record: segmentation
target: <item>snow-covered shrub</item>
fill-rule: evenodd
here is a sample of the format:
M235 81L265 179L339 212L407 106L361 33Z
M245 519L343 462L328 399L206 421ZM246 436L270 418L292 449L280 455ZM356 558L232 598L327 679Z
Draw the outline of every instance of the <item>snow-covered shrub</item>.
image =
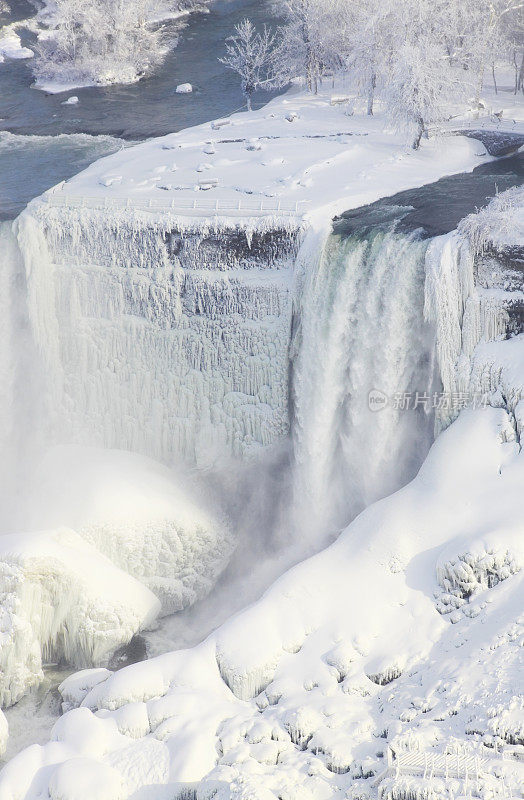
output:
M440 560L437 564L437 579L444 592L439 595L437 608L441 613L449 613L460 607L473 596L486 589L490 589L520 570L520 565L513 554L507 550L498 551L491 549L484 552L466 552L459 555L453 560Z
M524 745L524 697L513 696L507 707L501 709L497 708L491 709L487 716L491 717L489 721L489 728L492 733L512 745Z

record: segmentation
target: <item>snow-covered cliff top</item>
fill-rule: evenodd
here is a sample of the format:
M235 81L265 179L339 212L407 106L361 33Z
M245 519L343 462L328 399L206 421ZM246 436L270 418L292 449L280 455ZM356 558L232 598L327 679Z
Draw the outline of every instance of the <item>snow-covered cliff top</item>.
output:
M430 139L416 153L405 146L405 136L385 129L384 119L381 113L372 118L364 115L346 92L325 87L317 96L307 94L296 88L256 112L235 114L227 119L202 125L150 141L100 160L53 192L53 203L98 205L102 202L170 210L188 216L246 216L282 212L314 219L319 211L324 219L349 208L357 207L389 194L436 180L444 175L472 169L490 158L479 141L454 136ZM504 96L505 115L497 130L524 130L524 107L509 94ZM453 127L495 127L486 109L484 120L470 111L453 121Z

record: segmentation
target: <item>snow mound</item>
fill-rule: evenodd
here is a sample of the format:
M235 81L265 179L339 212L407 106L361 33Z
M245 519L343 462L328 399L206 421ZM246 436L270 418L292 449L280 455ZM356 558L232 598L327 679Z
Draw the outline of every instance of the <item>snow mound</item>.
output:
M32 517L32 523L52 527L64 525L73 529L85 540L110 559L115 565L147 586L161 601L163 615L179 611L207 594L226 565L233 548L233 538L225 520L216 514L206 510L203 497L197 503L181 486L171 470L146 457L121 451L63 445L52 450L46 455L36 473Z
M31 58L35 55L32 50L22 46L18 35L11 31L4 36L0 38L0 62L6 58L11 59L24 59Z
M152 622L159 612L159 602L149 589L119 569L71 529L62 528L57 530L0 537L0 595L1 599L0 648L0 706L10 706L42 678L42 663L66 661L76 667L89 667L103 662L121 645L128 642L135 633Z
M289 571L271 587L262 599L226 623L198 647L161 656L107 675L80 676L81 690L70 691L81 705L58 720L51 743L43 747L37 764L54 762L61 775L73 758L91 758L93 780L102 780L108 764L127 780L122 736L140 759L140 773L150 772L150 785L161 786L166 778L154 773L158 763L155 745L165 746L170 759L169 780L195 785L198 800L342 799L376 797L377 786L383 798L430 796L429 771L417 772L417 764L434 764L434 784L466 796L468 789L468 764L476 764L478 786L504 786L515 794L523 766L514 758L500 758L499 749L518 749L521 735L517 686L521 642L519 593L522 589L521 488L524 477L524 458L516 442L506 440L507 411L491 408L466 411L440 436L414 482L364 511L331 547ZM15 758L0 775L0 792L11 798L17 779L25 786L38 767L31 747ZM460 590L470 611L456 620L440 614L435 604L445 585ZM439 779L439 765L458 771L452 783ZM28 800L36 795L27 790L15 796ZM52 785L46 777L39 790ZM129 783L124 798L133 795Z

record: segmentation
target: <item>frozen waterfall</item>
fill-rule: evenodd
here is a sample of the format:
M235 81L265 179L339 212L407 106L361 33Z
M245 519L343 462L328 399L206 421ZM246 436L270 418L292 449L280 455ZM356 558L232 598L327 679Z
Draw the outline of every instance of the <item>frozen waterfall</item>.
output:
M100 210L56 208L37 200L18 218L17 231L27 276L27 293L31 328L46 375L45 390L49 439L53 441L85 443L136 451L166 462L178 459L202 466L229 455L244 456L283 437L288 432L288 350L291 321L291 275L296 252L297 230L218 229L205 220L194 220L186 226L179 218L135 212L112 212L110 217Z

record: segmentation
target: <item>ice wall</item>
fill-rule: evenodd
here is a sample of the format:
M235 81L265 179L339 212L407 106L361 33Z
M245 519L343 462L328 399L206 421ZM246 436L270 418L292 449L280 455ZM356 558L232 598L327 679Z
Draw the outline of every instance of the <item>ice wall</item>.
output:
M313 263L309 252L301 264L302 286L298 299L297 326L294 343L293 377L294 427L296 462L295 489L302 515L302 527L341 526L368 504L398 488L413 476L431 443L431 419L422 402L415 408L406 408L402 399L409 392L414 405L417 391L420 396L431 391L433 331L423 320L424 259L427 243L414 235L404 235L393 228L378 227L353 236L330 235Z
M425 314L436 326L437 355L444 392L451 401L439 410L436 427L442 428L455 418L463 406L489 403L515 412L523 394L522 370L513 368L522 360L520 336L524 330L524 302L523 279L524 257L524 189L516 188L500 194L483 210L464 219L456 231L433 240L428 249L426 260ZM509 343L514 336L517 342Z
M137 451L167 461L176 458L203 465L223 453L243 456L285 435L288 429L288 351L291 323L291 274L298 242L297 226L266 219L266 230L251 219L239 226L234 221L219 228L207 220L192 221L128 210L112 211L110 219L102 210L57 208L36 200L18 220L17 234L27 273L30 322L47 375L47 416L53 441L74 441Z

